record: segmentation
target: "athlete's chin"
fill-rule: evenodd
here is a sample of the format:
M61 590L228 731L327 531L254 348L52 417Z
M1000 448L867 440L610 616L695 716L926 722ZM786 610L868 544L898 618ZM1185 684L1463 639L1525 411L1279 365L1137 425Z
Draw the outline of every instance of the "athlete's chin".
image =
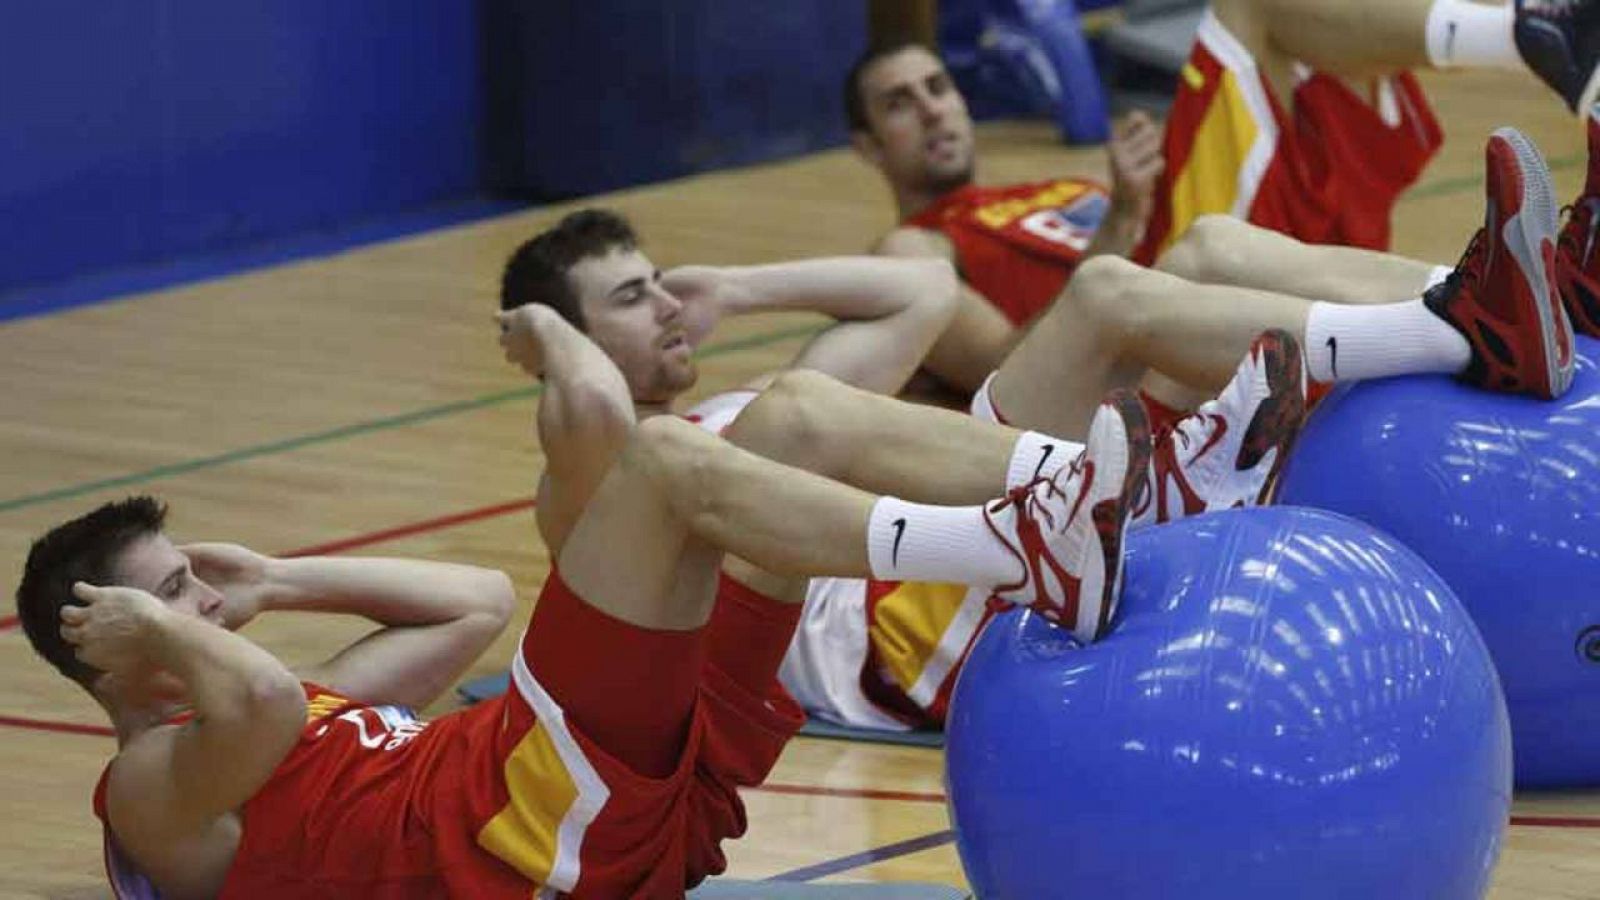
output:
M934 193L946 193L966 186L972 183L974 175L974 165L969 159L961 163L942 166L931 166L926 171L926 186Z
M656 388L655 392L662 400L670 400L693 387L698 382L698 370L692 362L686 361L669 365L663 366L655 380Z

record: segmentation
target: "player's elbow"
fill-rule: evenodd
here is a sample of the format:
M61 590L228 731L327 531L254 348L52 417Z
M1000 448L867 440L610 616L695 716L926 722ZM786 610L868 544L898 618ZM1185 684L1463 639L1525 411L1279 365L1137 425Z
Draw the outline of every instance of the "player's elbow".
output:
M941 333L950 323L956 314L960 299L961 283L954 266L950 261L942 259L919 260L923 267L923 287L920 306L936 331Z
M242 686L241 697L234 709L241 719L258 727L266 734L296 736L306 721L306 703L304 691L298 679L286 668L276 666L251 675Z
M509 622L515 608L516 595L513 583L504 571L490 569L479 569L476 573L474 596L478 601L476 612L483 621L485 629L491 631L491 638L499 634Z
M559 438L565 442L592 449L607 446L619 446L626 441L634 424L634 414L628 397L602 378L578 378L562 383L558 395L547 397L540 409L540 430L548 444Z

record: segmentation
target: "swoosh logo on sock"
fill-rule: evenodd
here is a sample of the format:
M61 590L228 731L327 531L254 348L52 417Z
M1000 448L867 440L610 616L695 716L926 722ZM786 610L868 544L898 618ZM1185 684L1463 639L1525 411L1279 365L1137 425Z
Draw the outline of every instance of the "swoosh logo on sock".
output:
M1045 465L1055 449L1055 445L1052 443L1043 445L1041 455L1033 475L1034 480L1039 478Z
M896 532L892 548L891 561L891 565L897 567L898 550L900 546L907 523L906 519L903 517L895 520L891 523Z

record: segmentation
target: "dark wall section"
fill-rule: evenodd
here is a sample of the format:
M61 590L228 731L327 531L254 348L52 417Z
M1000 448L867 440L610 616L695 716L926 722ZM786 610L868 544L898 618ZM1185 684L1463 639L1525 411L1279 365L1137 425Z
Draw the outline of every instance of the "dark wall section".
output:
M516 34L516 55L492 60L491 70L511 69L504 79L521 91L512 102L525 125L516 183L533 199L568 197L725 166L745 164L834 145L846 138L840 99L840 79L865 42L866 13L860 1L790 0L780 3L740 0L675 0L667 3L578 2L497 4L507 30Z

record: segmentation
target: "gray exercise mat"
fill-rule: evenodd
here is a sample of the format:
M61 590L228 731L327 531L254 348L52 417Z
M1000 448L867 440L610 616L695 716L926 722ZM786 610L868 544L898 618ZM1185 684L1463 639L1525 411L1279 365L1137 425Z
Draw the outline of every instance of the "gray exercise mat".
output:
M821 738L896 745L944 747L944 737L941 732L927 731L898 732L847 727L810 718L800 730L801 735ZM474 703L500 695L509 688L509 674L501 673L464 682L456 690L465 702Z
M729 879L715 879L704 884L689 894L690 900L969 900L971 894L947 885L912 883L817 884L771 881L741 881Z
M944 746L944 733L937 731L911 731L899 732L875 729L866 729L843 726L810 717L800 730L799 734L811 737L872 743L939 748Z

